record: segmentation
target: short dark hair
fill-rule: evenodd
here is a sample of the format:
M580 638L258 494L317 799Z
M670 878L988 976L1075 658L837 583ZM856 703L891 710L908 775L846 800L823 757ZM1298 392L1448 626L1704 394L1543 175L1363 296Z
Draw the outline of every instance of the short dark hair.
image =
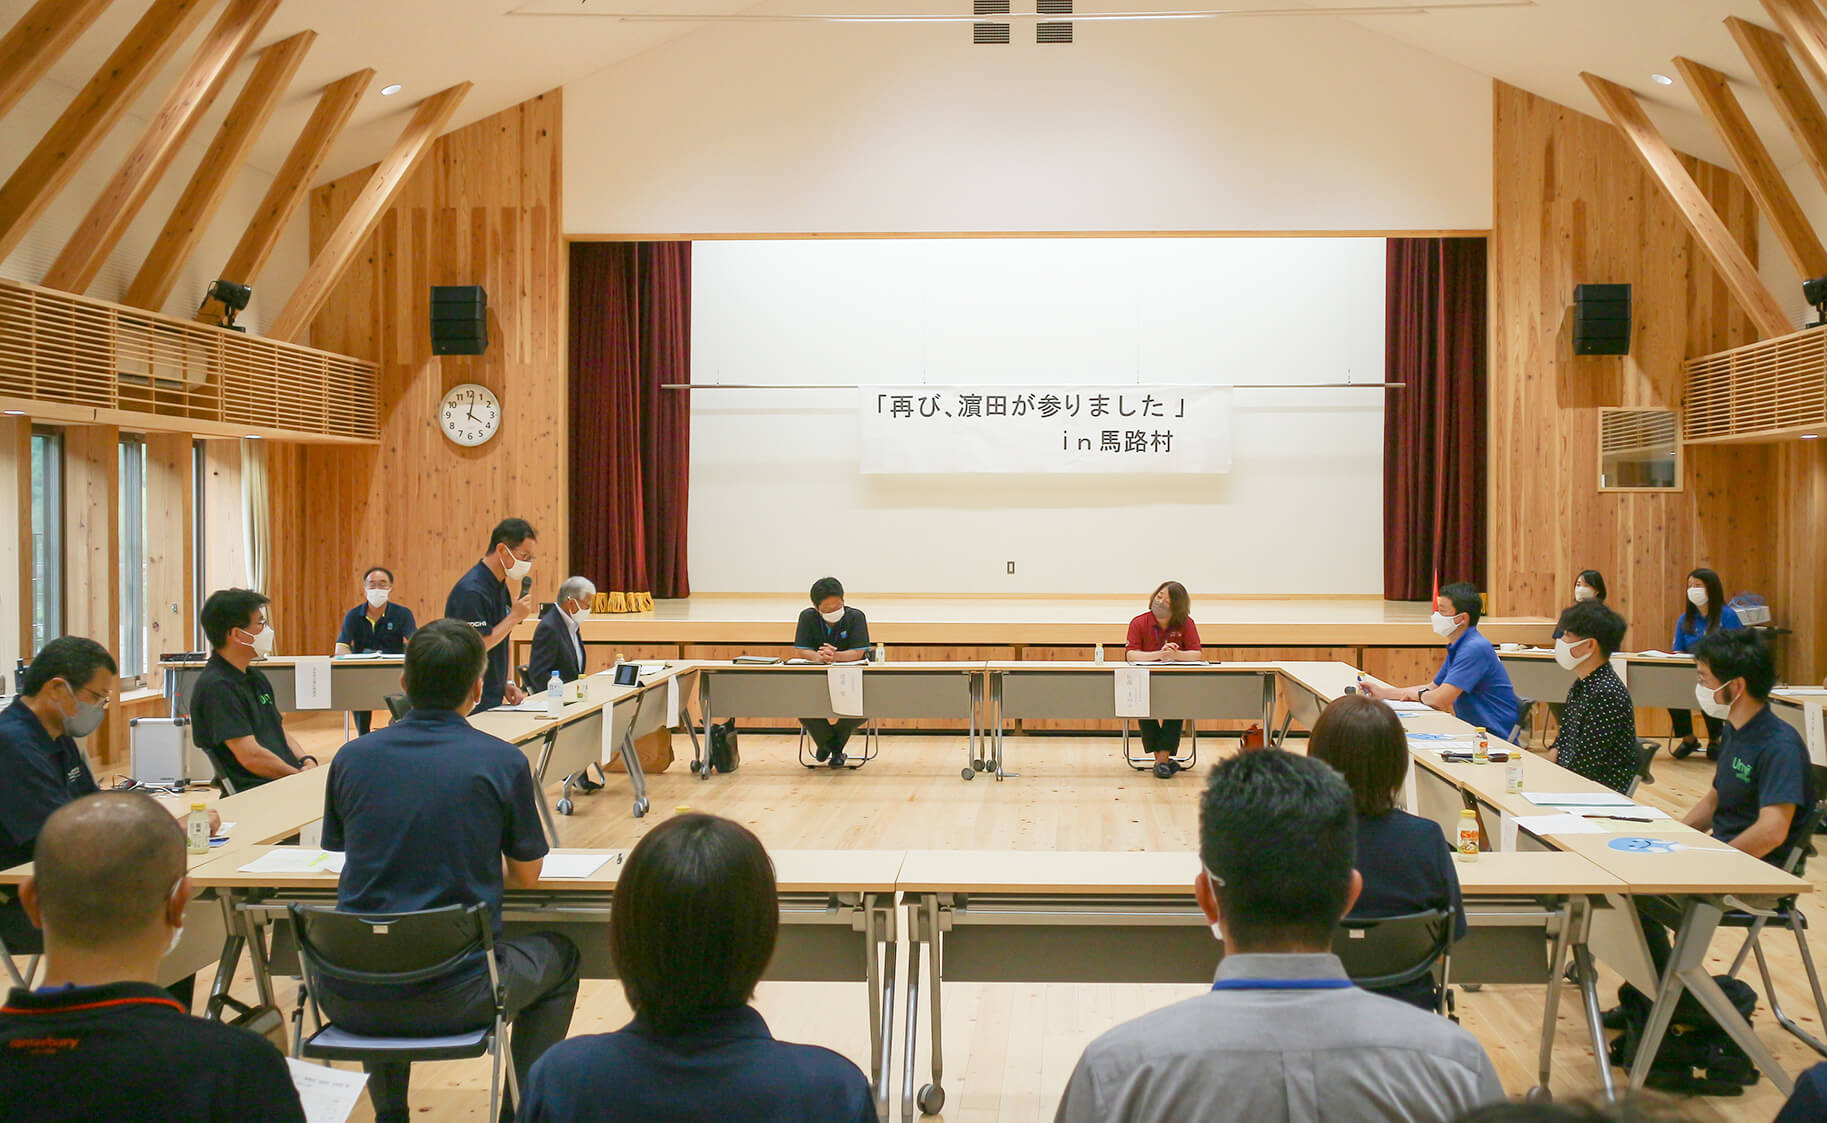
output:
M814 582L810 591L810 599L812 604L816 605L828 598L834 596L844 598L844 589L840 581L834 577L823 577Z
M173 815L143 793L91 793L60 808L48 817L35 843L33 874L42 924L57 940L88 948L104 948L140 935L158 914L186 868L184 835Z
M214 592L206 599L200 614L200 622L212 649L219 650L227 645L230 632L237 628L246 628L257 610L270 603L269 597L249 589L229 588Z
M1777 678L1773 657L1768 646L1755 630L1741 629L1723 629L1706 634L1692 648L1697 663L1703 663L1721 684L1742 677L1751 696L1759 702L1767 700Z
M705 1013L748 1003L772 956L778 932L779 909L773 865L757 836L733 821L702 813L678 815L660 824L635 844L619 876L608 929L611 957L633 1011L651 1031L664 1035L686 1031Z
M1619 650L1628 626L1623 617L1597 599L1575 604L1564 611L1560 620L1561 632L1595 640L1603 656L1608 658Z
M436 710L456 710L465 703L474 684L483 676L486 662L486 650L476 628L465 622L452 619L438 619L416 630L406 645L404 661L404 688L413 707Z
M510 517L499 522L492 531L488 547L491 552L499 545L505 543L513 550L529 539L537 540L537 535L533 527L527 520L516 517Z
M391 570L384 566L376 565L370 567L363 572L362 579L365 582L367 578L376 572L380 572L386 575L391 584L396 580Z
M1257 948L1294 946L1327 947L1345 909L1354 865L1356 820L1352 792L1342 777L1328 764L1299 754L1276 750L1240 753L1213 767L1202 799L1200 813L1201 861L1218 883L1213 885L1235 953Z
M1390 812L1396 805L1395 793L1405 782L1410 761L1405 730L1393 709L1383 702L1362 694L1347 694L1331 702L1320 715L1312 729L1308 744L1308 755L1332 766L1345 780L1352 792L1354 808L1360 817L1376 817Z
M117 664L107 650L98 642L85 637L66 635L51 640L35 655L18 687L20 694L34 696L53 679L63 679L78 689L86 686L99 670L105 669L109 674L117 673Z
M1594 590L1597 600L1603 601L1608 597L1607 588L1602 574L1592 569L1587 569L1579 572L1576 576L1576 583L1582 583Z
M1476 626L1482 617L1483 603L1476 586L1469 582L1454 582L1439 589L1439 596L1448 598L1453 604L1457 613L1467 613L1469 626Z

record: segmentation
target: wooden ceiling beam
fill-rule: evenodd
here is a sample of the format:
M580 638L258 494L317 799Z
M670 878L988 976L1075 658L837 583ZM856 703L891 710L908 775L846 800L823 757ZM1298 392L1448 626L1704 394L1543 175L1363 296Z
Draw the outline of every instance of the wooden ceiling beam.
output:
M245 164L250 151L291 82L317 35L308 29L265 48L170 215L124 297L125 304L157 311L164 305L176 283L181 270Z
M113 0L39 0L0 40L0 116L9 111L91 25Z
M1767 96L1777 110L1818 180L1827 187L1827 116L1789 52L1786 41L1776 32L1736 17L1729 17L1724 21Z
M1724 73L1680 56L1673 61L1705 115L1725 145L1745 183L1802 277L1807 278L1827 275L1827 251L1768 150L1756 132Z
M249 51L281 0L230 0L180 80L167 95L132 150L117 169L42 280L43 286L80 293L88 288L180 150L187 137L228 80L237 62Z
M285 341L296 341L303 335L336 284L407 179L430 150L471 85L467 80L424 99L386 157L380 162L309 266L289 300L267 332L269 337Z
M0 187L0 260L12 254L28 231L164 63L191 32L209 6L208 0L155 0L39 142Z
M1822 85L1827 87L1827 16L1813 0L1762 0L1762 4L1794 51Z
M1581 77L1652 176L1661 185L1728 288L1749 317L1760 337L1767 338L1787 334L1794 330L1788 316L1764 282L1750 258L1731 233L1683 163L1647 115L1636 95L1626 88L1594 74L1582 72Z
M376 74L371 68L344 76L324 89L312 114L289 153L218 277L239 284L253 285L299 205L306 198L314 180L328 154ZM199 316L211 323L215 316Z

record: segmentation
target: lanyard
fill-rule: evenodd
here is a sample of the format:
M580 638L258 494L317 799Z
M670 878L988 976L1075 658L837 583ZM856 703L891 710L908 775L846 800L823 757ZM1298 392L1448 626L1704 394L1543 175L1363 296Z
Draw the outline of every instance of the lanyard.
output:
M1288 979L1258 979L1240 978L1219 980L1212 984L1212 991L1231 990L1314 990L1347 989L1356 986L1351 980L1330 978Z

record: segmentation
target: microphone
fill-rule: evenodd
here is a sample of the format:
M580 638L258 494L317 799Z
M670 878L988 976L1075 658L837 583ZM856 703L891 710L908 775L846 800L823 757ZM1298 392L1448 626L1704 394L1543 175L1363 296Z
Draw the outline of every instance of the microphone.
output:
M530 576L522 577L520 589L520 597L524 598L529 595L533 585L533 581Z

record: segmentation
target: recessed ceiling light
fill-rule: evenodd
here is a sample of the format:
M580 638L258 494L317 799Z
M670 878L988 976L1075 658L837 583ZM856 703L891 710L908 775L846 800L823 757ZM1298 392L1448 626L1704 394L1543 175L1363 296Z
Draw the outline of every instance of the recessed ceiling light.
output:
M401 91L403 85L396 83L383 87L380 92L384 96L390 96L396 94Z
M1801 439L1808 440L1814 440L1819 438L1819 434L1809 433L1802 434Z
M1669 76L1659 72L1650 74L1651 79L1656 83L1667 86L1673 84L1673 79Z

